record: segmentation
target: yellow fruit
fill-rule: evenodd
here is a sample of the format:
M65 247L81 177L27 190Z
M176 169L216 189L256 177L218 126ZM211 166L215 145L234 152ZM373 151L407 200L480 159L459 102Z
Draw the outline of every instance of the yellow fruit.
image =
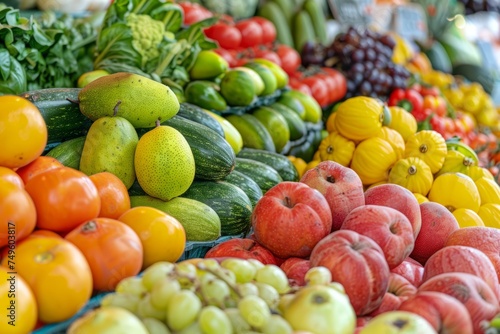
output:
M402 108L397 106L393 106L389 108L391 115L391 122L388 127L395 130L400 133L405 142L409 136L417 132L417 122L413 115Z
M490 127L495 126L498 119L498 114L497 110L493 108L488 108L490 109L483 109L475 115L478 123L479 125L488 126Z
M495 181L485 177L481 177L475 181L481 200L481 205L489 203L500 204L500 187Z
M475 181L482 177L485 177L489 179L494 180L494 177L488 169L477 166L471 166L468 171L468 173L467 175L469 176Z
M429 167L426 163L419 158L414 157L410 157L405 159L401 159L396 162L389 173L388 182L391 183L397 184L408 189L413 193L419 193L425 196L429 191L433 182L433 176Z
M413 194L417 200L419 204L421 204L425 202L429 202L428 198L425 196L419 193L413 193Z
M243 145L243 140L241 135L235 127L228 121L223 117L212 112L204 109L203 111L207 113L215 119L222 127L224 132L225 138L232 148L236 155L241 151Z
M377 136L389 142L394 149L396 153L398 159L400 159L404 156L405 148L405 142L403 138L400 133L395 130L385 126L383 126Z
M429 130L424 130L409 136L406 142L405 157L417 157L423 160L430 168L433 174L440 170L444 162L447 151L446 142L442 135L435 131Z
M349 99L340 104L336 112L335 123L337 129L341 135L350 140L359 141L376 136L381 129L384 118L384 111L381 102L373 98L361 96L357 96Z
M344 166L348 166L350 164L355 148L355 143L345 138L336 132L331 132L326 138L322 140L318 148L319 158L320 161L330 160L334 161Z
M485 226L484 222L478 214L470 209L461 208L456 210L452 213L456 219L460 228L470 227Z
M377 182L387 180L389 170L397 160L396 154L392 146L385 140L377 137L373 137L365 140L358 144L354 152L350 167L359 175L364 185L370 185Z
M468 175L470 167L474 165L474 161L471 158L467 157L462 153L458 151L452 150L448 150L441 168L437 173L436 176L449 172L457 172L462 173Z
M388 182L384 180L384 181L377 182L370 185L366 187L365 191L376 186L388 183Z
M311 161L305 166L304 173L311 169L315 168L321 161L319 160L313 160Z
M481 199L477 187L472 179L466 175L461 173L446 173L437 177L434 181L428 196L428 200L441 204L446 207L452 212L459 208L467 208L477 212L479 209Z
M326 130L330 133L334 131L338 131L336 129L335 123L336 113L334 112L332 112L329 116L326 123Z
M488 203L483 205L479 208L478 213L479 216L482 220L485 226L490 227L496 228L500 228L500 204Z
M299 178L301 178L304 173L307 163L301 158L293 156L288 156L287 158L290 160L295 167L299 175Z

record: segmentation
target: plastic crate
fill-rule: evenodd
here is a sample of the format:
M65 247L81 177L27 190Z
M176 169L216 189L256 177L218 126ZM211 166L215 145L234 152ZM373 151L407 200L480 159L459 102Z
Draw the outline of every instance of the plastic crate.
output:
M64 334L73 322L89 311L99 306L102 298L110 292L106 292L94 295L81 310L73 317L65 321L44 326L32 332L32 334ZM186 246L183 254L178 261L181 261L194 258L201 258L213 247L225 241L235 238L241 238L245 236L242 233L241 235L220 237L217 240L204 242L186 242Z

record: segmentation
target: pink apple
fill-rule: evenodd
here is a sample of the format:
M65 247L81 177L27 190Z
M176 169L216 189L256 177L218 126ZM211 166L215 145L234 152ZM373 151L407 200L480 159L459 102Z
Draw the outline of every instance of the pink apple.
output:
M387 290L389 281L389 268L382 250L378 244L370 238L353 231L347 230L340 230L331 233L317 244L310 256L310 261L311 267L318 266L323 266L329 269L332 275L332 281L341 283L350 299L352 305L357 315L365 315L376 309L382 302L383 297Z
M497 275L494 267L489 258L482 252L472 247L456 245L444 247L431 256L425 264L423 279L425 281L439 274L450 272L462 272L475 275L483 279L490 287L496 293L499 284Z
M303 286L306 284L304 279L305 275L310 268L310 261L300 258L291 257L284 261L279 267L284 271L288 278L291 286Z
M475 334L483 333L481 326L482 321L490 321L500 310L498 301L494 293L485 281L478 277L467 273L458 273L445 273L435 276L424 282L418 289L418 293L425 291L433 291L445 293L459 300L466 307L471 318Z
M386 292L379 307L373 311L369 313L369 317L370 316L374 317L382 313L384 313L390 311L398 310L398 309L403 301L404 300L395 295L389 292Z
M389 311L397 310L402 302L417 293L417 288L413 286L410 282L403 277L397 274L391 273L389 279L389 283L388 290L385 294L381 305L375 310L368 315L373 316Z
M440 249L443 248L449 235L454 231L460 229L456 219L453 215L447 208L440 204L435 202L423 202L420 206L422 224L420 232L415 241L415 246L410 257L424 265L428 258Z
M438 333L458 334L473 333L473 326L471 318L467 309L459 300L441 292L429 291L421 291L402 302L398 310L413 312L423 317L435 328Z
M412 226L407 217L400 212L392 208L378 205L363 205L352 210L345 219L341 229L353 230L374 240L382 249L387 262L390 268L394 268L403 262L413 250L414 240Z
M399 265L391 270L391 273L395 273L402 276L410 282L413 286L418 287L421 283L423 281L423 277L424 267L419 263L410 258L407 258Z
M223 242L213 247L206 253L205 258L225 258L230 257L246 259L255 259L265 264L276 264L276 259L270 251L258 244L255 240L243 238L234 238Z
M256 204L251 217L255 236L258 242L270 250L274 255L282 258L295 257L308 257L315 245L331 231L332 218L328 203L323 195L317 190L303 183L290 181L280 183L268 190L262 198Z
M382 184L368 189L365 193L365 204L380 205L393 208L404 214L409 220L412 225L414 236L416 238L421 228L421 217L419 203L413 194L407 189L401 186L394 184Z
M343 222L348 213L355 208L365 204L365 200L363 190L363 186L360 177L351 169L333 161L323 161L314 168L307 171L302 177L300 181L321 192L328 202L332 213L332 231L340 229Z

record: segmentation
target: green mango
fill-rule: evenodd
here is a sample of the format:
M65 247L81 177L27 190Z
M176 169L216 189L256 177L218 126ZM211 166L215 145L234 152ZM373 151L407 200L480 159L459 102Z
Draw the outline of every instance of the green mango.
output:
M185 89L184 95L185 95L186 102L191 103L205 109L220 111L224 111L227 107L227 103L217 89L217 85L213 82L201 80L194 81L189 83Z
M223 73L227 71L229 67L228 62L220 55L213 51L207 50L202 50L198 55L196 59L194 64L189 73L191 79L193 80L210 79L218 76Z

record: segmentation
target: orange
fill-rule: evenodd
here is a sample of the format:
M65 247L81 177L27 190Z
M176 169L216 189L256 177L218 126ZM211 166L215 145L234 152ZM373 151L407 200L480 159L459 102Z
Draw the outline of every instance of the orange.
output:
M27 165L41 155L46 145L48 136L46 124L40 112L36 106L24 98L12 95L0 96L0 143L2 143L2 148L0 151L0 166L12 168L21 167Z
M129 210L122 215L119 220L132 228L139 236L142 242L144 250L144 254L143 269L155 263L160 261L175 262L182 256L185 248L186 238L185 230L178 220L171 216L157 209L151 207L139 206Z
M16 172L9 168L0 166L0 180L4 180L14 184L15 185L22 189L24 189L24 183L22 179Z
M18 169L16 172L22 179L25 185L31 178L37 175L54 168L64 167L64 165L60 163L57 159L51 157L45 156L40 156L27 165Z
M101 201L101 207L99 217L117 219L130 208L130 198L126 187L120 178L109 172L102 172L89 176L96 187Z

